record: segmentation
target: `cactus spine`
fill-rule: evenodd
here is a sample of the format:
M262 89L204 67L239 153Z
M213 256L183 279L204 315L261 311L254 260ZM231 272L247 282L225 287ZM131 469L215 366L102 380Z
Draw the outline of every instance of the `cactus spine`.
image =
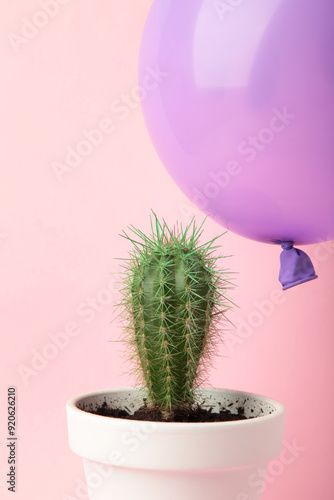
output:
M136 238L124 234L133 244L133 250L125 265L122 307L125 313L127 340L131 347L131 360L137 360L137 372L148 391L148 398L152 404L158 406L166 420L171 419L174 411L179 405L192 404L194 400L194 390L203 380L203 368L213 352L218 335L217 322L229 306L225 293L230 284L226 277L227 273L216 268L217 257L213 256L215 238L204 245L199 245L199 238L202 233L202 224L198 230L193 221L183 230L172 231L153 214L155 224L151 221L152 235L148 237L131 225L131 229Z

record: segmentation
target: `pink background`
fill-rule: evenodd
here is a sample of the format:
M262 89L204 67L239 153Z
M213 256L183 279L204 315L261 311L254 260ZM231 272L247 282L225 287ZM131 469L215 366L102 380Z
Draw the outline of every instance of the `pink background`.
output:
M69 500L85 498L77 489L84 477L81 462L68 448L65 403L74 395L93 390L132 385L122 360L122 346L115 342L121 333L112 308L117 300L117 257L124 257L130 245L118 235L131 223L148 232L150 209L173 225L176 220L186 224L194 214L199 222L203 217L190 203L168 176L154 150L145 127L137 96L137 61L141 34L151 0L99 0L22 0L18 2L2 0L0 8L1 111L0 130L0 317L2 342L1 357L0 427L1 431L0 464L1 498L12 498L5 483L8 470L6 445L7 387L16 385L18 399L17 500ZM209 379L211 385L261 393L278 399L287 407L285 453L270 466L263 500L278 500L294 498L332 500L334 451L333 414L333 318L334 242L303 247L313 259L319 279L283 293L277 281L280 248L250 241L230 233L221 238L223 253L234 256L226 261L231 270L238 272L236 289L231 298L240 306L229 315L236 327L227 332ZM215 222L207 220L204 238L210 238L223 231ZM104 131L92 136L96 144L85 150L85 135L99 127ZM82 153L66 165L70 148L78 148ZM128 101L122 115L116 110L122 100ZM56 338L64 344L55 348Z

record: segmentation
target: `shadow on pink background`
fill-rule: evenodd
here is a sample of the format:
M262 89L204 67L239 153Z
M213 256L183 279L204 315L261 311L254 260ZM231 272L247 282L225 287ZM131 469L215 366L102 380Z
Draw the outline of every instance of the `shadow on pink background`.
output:
M2 77L0 83L1 94L0 147L0 318L2 342L0 417L1 430L1 498L14 498L7 490L7 387L14 385L17 389L17 490L15 498L19 500L81 500L87 497L81 460L70 451L67 439L65 404L74 395L93 390L132 385L122 358L122 346L119 342L120 327L115 319L114 305L118 298L116 273L120 268L116 257L124 257L130 245L118 235L131 223L148 232L151 209L172 224L177 220L186 224L194 214L199 222L204 219L167 175L152 146L141 115L137 84L137 60L141 34L151 0L136 2L55 0L10 2L5 0L0 7ZM332 427L333 399L334 241L304 248L313 260L319 279L283 293L278 280L279 248L260 244L229 233L221 238L222 253L233 256L225 264L238 274L232 299L240 306L229 315L236 327L227 332L209 379L211 385L261 393L280 400L287 409L286 438L283 454L270 465L263 500L332 498L333 431ZM207 220L204 239L225 231L213 221Z

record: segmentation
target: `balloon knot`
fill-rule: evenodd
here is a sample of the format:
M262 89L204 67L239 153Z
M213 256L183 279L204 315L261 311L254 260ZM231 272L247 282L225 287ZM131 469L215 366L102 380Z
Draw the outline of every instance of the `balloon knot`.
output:
M281 245L282 249L285 250L291 250L293 247L293 242L288 241L286 242L282 242Z
M279 278L284 290L317 278L312 262L306 253L298 249L294 248L292 242L282 242L281 246L283 250L280 256L281 267L280 269Z

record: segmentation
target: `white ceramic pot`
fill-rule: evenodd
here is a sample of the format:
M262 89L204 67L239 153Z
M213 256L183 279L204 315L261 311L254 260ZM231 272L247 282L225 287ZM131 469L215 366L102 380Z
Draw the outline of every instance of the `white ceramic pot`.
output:
M133 412L143 404L142 398L134 387L90 393L75 397L67 403L67 413L70 448L83 459L87 485L91 500L197 500L209 499L236 500L259 500L261 496L260 488L252 486L252 478L259 468L266 468L269 461L279 454L283 445L285 418L285 410L282 404L269 398L250 393L220 389L201 389L197 399L219 411L221 405L236 413L240 403L244 405L246 415L256 417L252 419L228 422L198 423L179 423L138 421L94 415L83 410L106 402L111 405L127 409Z

